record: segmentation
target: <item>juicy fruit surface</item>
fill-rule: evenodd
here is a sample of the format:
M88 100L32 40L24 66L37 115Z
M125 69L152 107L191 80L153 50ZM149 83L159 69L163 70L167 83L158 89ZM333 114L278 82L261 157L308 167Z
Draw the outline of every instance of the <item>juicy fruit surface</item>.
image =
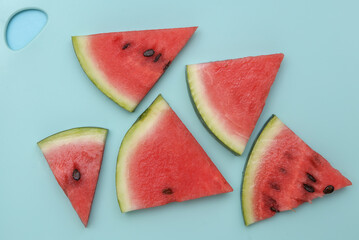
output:
M80 128L80 133L79 131L71 133L65 136L66 132L58 133L63 135L62 137L50 136L51 140L45 139L38 143L57 181L71 202L71 203L85 226L87 225L90 213L92 203L96 187L102 160L107 130L103 129L95 129L99 130L93 134L88 134L88 132L93 130L90 128Z
M305 202L311 202L314 198L321 197L326 193L329 194L328 187L337 190L350 185L352 183L337 170L332 167L329 162L303 142L300 138L278 119L277 117L273 116L257 140L249 158L243 185L243 206L244 217L247 225L257 221L271 217L281 211L291 210L296 207Z
M102 76L91 76L91 71L85 71L100 89L111 98L128 110L132 111L157 81L187 42L197 28L198 27L183 28L152 30L122 32L98 34L79 37L81 44L86 46L82 48L86 53L87 58L81 61L92 61L92 65L97 71L101 72ZM121 98L126 98L135 105L129 106L121 104ZM110 93L101 86L106 84L112 88L114 93Z
M198 110L204 121L212 132L225 144L236 153L241 154L244 150L246 144L253 130L265 104L265 102L284 56L283 54L268 55L213 62L191 65L187 67L188 77L191 93Z
M174 112L160 95L142 118L140 124L146 125L153 117L154 125L147 130L140 139L136 139L135 146L126 144L126 138L131 136L126 136L121 147L119 155L118 164L122 164L121 169L117 169L119 175L117 179L118 196L122 211L127 211L158 206L177 201L179 202L211 195L229 192L233 190L201 147ZM128 158L121 157L121 152L128 151L129 147L133 147L132 152ZM121 188L120 181L125 182L127 193ZM136 122L132 128L137 128ZM125 203L126 196L129 203ZM129 133L136 134L130 130ZM126 195L124 198L122 194Z

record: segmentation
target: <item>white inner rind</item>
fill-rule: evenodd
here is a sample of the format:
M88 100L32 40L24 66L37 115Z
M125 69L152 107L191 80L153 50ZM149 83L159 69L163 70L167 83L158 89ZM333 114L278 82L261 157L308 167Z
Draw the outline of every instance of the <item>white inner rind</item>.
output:
M273 144L273 140L281 131L285 126L276 116L273 116L271 120L267 124L256 141L250 154L246 168L244 176L242 192L242 207L244 216L245 224L249 225L257 221L254 210L256 207L253 197L254 197L255 181L257 174L261 166L263 157L267 151L268 148Z
M92 82L107 96L114 101L119 105L132 113L138 104L138 102L134 100L129 96L117 89L112 85L110 83L106 76L100 69L94 58L91 54L88 38L87 36L73 36L72 40L75 52L80 63L83 69Z
M131 193L129 189L129 168L132 157L135 153L139 144L140 144L143 139L146 139L146 135L150 134L155 129L156 125L160 119L166 111L170 110L170 107L160 94L140 119L134 123L134 125L129 129L124 138L121 145L118 156L116 172L116 181L117 195L120 206L122 212L126 212L131 211L137 209L136 205L131 200Z
M76 128L57 133L42 140L38 144L39 146L44 155L45 155L52 150L64 145L75 142L75 143L82 142L92 142L105 143L106 138L108 130L101 128Z
M196 64L192 65L187 65L187 75L190 91L194 102L200 115L205 123L215 136L233 151L239 154L242 154L244 150L248 140L248 138L243 136L239 133L234 132L229 129L225 121L223 120L224 116L216 111L216 110L211 104L206 94L205 88L202 82L205 80L201 78L201 64Z

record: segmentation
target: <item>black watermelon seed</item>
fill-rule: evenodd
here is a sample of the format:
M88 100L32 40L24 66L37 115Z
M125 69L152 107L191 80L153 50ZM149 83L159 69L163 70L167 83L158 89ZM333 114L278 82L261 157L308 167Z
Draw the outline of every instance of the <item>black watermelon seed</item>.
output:
M171 61L167 61L169 62L164 66L163 70L166 71L169 66L171 63Z
M281 212L273 206L271 207L270 206L270 210L273 212L277 212L275 213Z
M282 173L286 174L287 172L287 170L281 167L280 169L279 167L279 171Z
M173 194L173 190L170 188L165 188L167 189L163 189L162 192L164 194L168 195Z
M314 176L310 175L312 174L306 173L309 180L313 181L311 182L316 182L316 178L315 180Z
M333 192L334 190L334 186L330 185L328 185L328 187L327 185L323 191L324 194L329 194Z
M81 176L80 172L76 169L73 171L72 177L73 175L73 179L77 181L80 180Z
M160 52L155 58L153 62L157 62L160 58L162 54Z
M148 57L150 57L154 55L155 51L153 49L150 49L146 50L143 54L143 56Z
M312 193L316 190L313 188L313 186L303 183L303 188L308 192Z
M122 48L122 50L124 50L130 46L130 43L126 43Z

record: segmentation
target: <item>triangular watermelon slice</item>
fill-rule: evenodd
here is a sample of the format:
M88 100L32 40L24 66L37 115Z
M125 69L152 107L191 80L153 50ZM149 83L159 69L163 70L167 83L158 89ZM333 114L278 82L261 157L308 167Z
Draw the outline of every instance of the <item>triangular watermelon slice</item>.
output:
M174 202L178 202L234 191L224 178L199 144L163 98L160 94L149 108L142 114L129 130L123 139L118 156L116 178L117 195L121 210L123 212L146 208L154 207Z
M212 133L226 146L236 154L242 154L250 136L262 111L267 97L283 58L283 54L268 55L260 56L197 64L187 66L187 74L188 82L193 101L203 121Z
M57 181L69 199L84 225L87 226L93 199L101 166L106 138L108 129L84 127L82 128L76 128L61 132L48 137L39 142L38 145L43 153Z
M351 185L351 182L341 174L338 170L334 169L326 159L313 150L275 116L273 115L269 120L258 137L253 147L249 156L244 176L242 191L242 208L246 225L274 216L277 212L291 210L305 202L310 202L314 199L342 188Z
M75 52L82 67L88 76L97 87L112 100L128 111L132 112L165 71L180 51L185 45L197 28L198 27L189 27L185 28L181 28L150 30L106 33L84 36L78 36L72 37L73 44Z

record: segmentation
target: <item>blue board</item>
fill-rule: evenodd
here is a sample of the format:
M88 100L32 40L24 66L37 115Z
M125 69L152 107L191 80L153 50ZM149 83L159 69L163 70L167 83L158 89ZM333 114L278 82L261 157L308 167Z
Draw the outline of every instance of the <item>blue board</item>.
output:
M17 51L10 50L6 44L4 35L0 39L0 239L188 239L301 239L356 239L359 234L358 222L359 208L359 163L357 151L359 128L359 81L358 66L359 62L358 1L282 1L201 1L185 0L173 2L167 1L113 1L65 0L59 1L33 0L31 4L24 0L9 1L0 0L0 31L5 34L8 20L20 9L35 8L43 10L48 16L48 22L38 36L26 47ZM117 154L122 138L135 120L149 105L160 92L162 94L205 150L234 189L232 193L122 214L117 203L115 187L115 170ZM263 124L273 113L352 181L352 186L320 199L302 205L293 212L281 213L271 219L245 227L241 211L240 192L243 168L251 145ZM243 156L237 157L218 143L202 125L191 104L185 80L185 65L195 63L274 53L283 52L285 57L264 109ZM72 49L71 36L104 32L178 27L199 26L197 31L160 80L144 99L134 113L129 113L118 106L98 90L84 74ZM36 142L58 131L80 126L100 126L110 130L88 227L84 228L67 198L58 185Z

